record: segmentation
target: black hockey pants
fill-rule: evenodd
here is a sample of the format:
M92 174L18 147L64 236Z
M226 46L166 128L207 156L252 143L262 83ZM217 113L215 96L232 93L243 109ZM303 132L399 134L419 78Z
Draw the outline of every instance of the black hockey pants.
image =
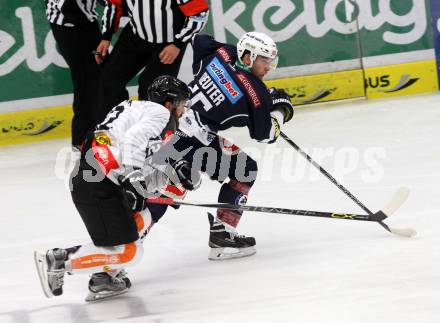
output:
M91 148L91 143L94 138L93 132L90 132L83 147L82 151L78 173L72 178L72 190L71 195L74 203L92 239L93 243L97 246L112 246L129 243L138 239L138 233L132 210L129 208L125 194L119 185L115 184L102 173L99 166L94 158L90 158L86 161L86 152Z

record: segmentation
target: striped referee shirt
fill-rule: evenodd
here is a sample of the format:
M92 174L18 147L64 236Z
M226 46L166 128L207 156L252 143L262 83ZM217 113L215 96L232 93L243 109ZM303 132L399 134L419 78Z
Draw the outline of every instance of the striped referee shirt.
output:
M46 16L50 23L63 26L74 26L88 21L91 22L96 21L98 16L96 10L96 0L45 0L46 8Z
M134 33L148 42L153 43L174 43L177 47L181 47L184 43L188 43L194 35L200 32L204 27L208 18L208 5L205 0L108 0L104 13L102 21L102 31L104 39L110 40L112 33L116 30L119 23L118 14L118 10L129 17L129 23Z

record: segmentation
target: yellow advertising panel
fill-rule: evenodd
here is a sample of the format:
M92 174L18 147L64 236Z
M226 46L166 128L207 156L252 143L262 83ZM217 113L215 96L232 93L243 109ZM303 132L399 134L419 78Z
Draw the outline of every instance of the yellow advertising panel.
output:
M384 98L388 97L426 93L436 92L438 89L436 61L424 61L402 64L370 68L365 70L365 83L367 90L367 96L369 99Z
M51 108L31 110L22 111L0 114L0 146L40 141L43 140L66 138L70 137L71 132L72 109L70 105Z
M322 74L271 80L265 82L268 87L284 88L292 97L292 103L297 105L345 99L350 98L365 97L363 70L351 70L345 71Z

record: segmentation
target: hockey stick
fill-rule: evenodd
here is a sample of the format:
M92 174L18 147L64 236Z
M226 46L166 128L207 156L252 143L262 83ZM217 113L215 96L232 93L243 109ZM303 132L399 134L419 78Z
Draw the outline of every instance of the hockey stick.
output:
M398 191L393 197L387 206L383 210L367 215L354 214L331 212L326 212L280 208L259 206L229 204L223 203L202 203L177 201L171 198L165 198L161 197L155 198L146 198L147 202L156 204L173 205L180 206L178 205L211 208L220 208L243 211L248 211L268 213L305 216L312 217L318 217L338 219L349 220L355 220L377 222L381 222L395 212L405 200L407 191ZM391 233L406 237L411 237L416 234L415 230L409 228L405 229L396 229L387 227Z
M329 173L317 163L313 159L285 134L286 133L281 132L280 134L283 139L299 153L304 157L326 177L342 191L353 201L364 210L367 214L371 216L375 214L370 210L349 191L341 184ZM389 232L408 237L412 236L416 234L415 230L411 229L392 229L382 221L385 219L381 220L377 220L378 223ZM409 190L405 188L402 188L396 193L395 198L402 201L401 204L405 201L409 194ZM388 217L390 214L385 212ZM394 211L398 208L394 208L393 211Z

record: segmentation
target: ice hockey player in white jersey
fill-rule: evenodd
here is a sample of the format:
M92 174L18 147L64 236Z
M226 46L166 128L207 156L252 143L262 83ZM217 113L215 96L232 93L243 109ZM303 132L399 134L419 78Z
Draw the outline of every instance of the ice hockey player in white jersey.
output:
M77 171L72 177L72 199L91 237L92 243L68 248L55 248L42 253L35 251L34 257L44 294L49 297L62 295L65 273L92 273L89 283L89 294L85 301L92 301L124 293L130 288L131 283L123 269L137 263L143 255L142 242L150 229L162 214L157 215L154 208L150 209L145 201L146 197L157 194L171 195L175 198L184 196L185 189L192 190L199 185L200 177L190 176L191 172L188 163L153 165L149 157L157 150L160 143L160 136L170 118L178 119L184 111L190 95L189 90L185 83L172 76L159 76L148 89L148 101L123 101L110 112L105 120L89 133L83 145Z

